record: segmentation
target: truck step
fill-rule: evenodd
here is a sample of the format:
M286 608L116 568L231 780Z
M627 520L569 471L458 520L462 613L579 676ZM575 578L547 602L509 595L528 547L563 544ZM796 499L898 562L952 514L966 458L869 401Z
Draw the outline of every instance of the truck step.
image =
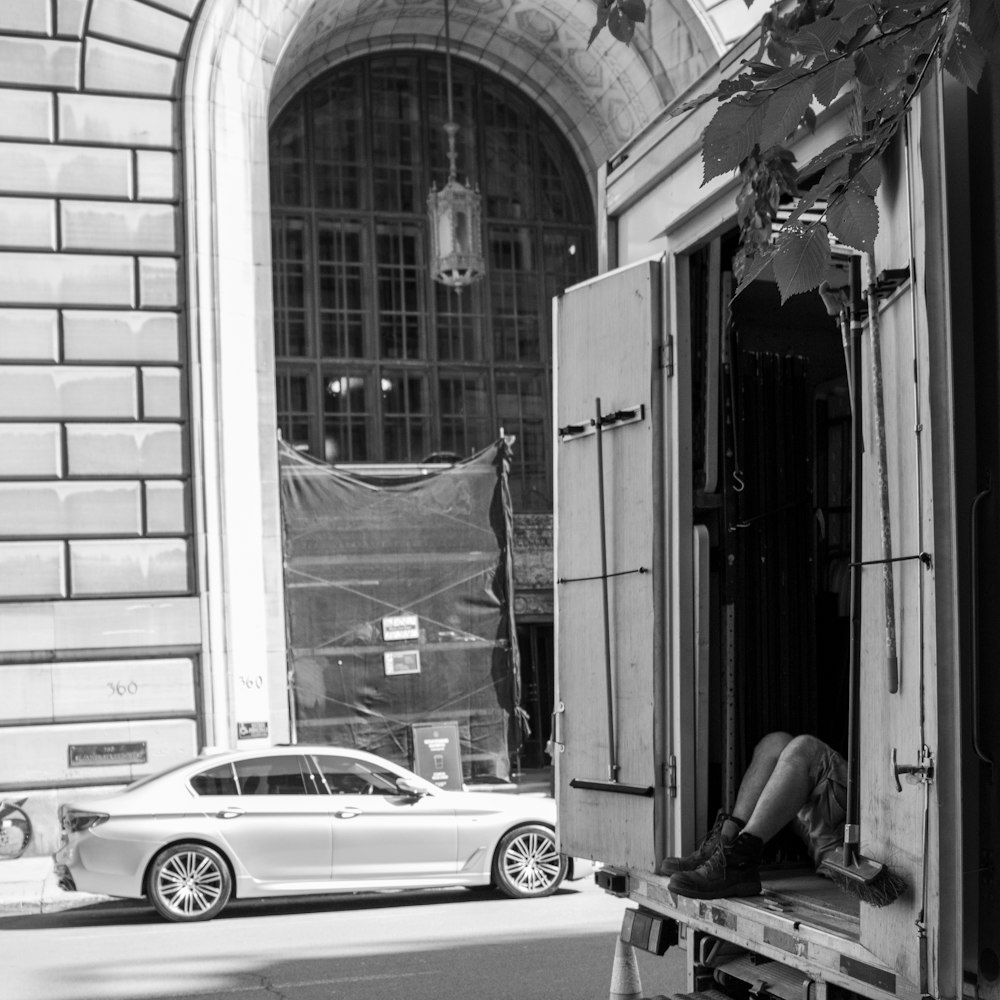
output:
M747 953L719 964L716 968L716 975L728 976L750 986L750 995L754 997L770 997L782 1000L810 1000L812 981L800 971L775 961L760 961Z

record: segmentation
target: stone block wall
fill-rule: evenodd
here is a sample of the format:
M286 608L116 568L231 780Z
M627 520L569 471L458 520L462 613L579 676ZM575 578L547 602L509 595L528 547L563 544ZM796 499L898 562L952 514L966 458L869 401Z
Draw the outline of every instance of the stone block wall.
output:
M182 199L181 92L184 58L200 0L5 0L0 6L0 796L27 796L39 854L53 849L56 804L69 794L111 786L197 751L202 733L199 657L202 641L193 517L193 462Z

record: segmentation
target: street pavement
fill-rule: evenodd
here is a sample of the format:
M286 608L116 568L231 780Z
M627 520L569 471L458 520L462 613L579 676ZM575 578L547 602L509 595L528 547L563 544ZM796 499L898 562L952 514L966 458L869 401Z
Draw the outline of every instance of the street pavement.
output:
M510 901L496 892L441 890L236 901L208 923L182 924L166 922L144 903L118 900L56 913L0 916L0 951L5 995L20 1000L277 1000L385 1000L396 997L417 1000L598 1000L609 997L617 937L628 901L605 894L588 878L570 883L551 897ZM662 958L637 950L640 996L662 1000L685 990L685 952L672 947Z

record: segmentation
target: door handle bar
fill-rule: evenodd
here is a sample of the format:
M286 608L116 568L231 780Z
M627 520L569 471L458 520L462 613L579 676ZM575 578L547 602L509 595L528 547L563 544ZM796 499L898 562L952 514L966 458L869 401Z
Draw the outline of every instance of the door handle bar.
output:
M971 507L970 524L971 625L972 707L972 738L973 748L978 758L990 768L990 784L994 782L995 761L982 749L980 711L979 616L979 537L978 508L981 502L992 492L991 477L987 474L985 488L974 498Z

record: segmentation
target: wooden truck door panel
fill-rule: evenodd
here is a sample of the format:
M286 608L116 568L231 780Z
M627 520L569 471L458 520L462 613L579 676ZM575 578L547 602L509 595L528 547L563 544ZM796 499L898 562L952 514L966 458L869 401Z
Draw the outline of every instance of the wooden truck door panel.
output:
M623 867L652 871L656 861L656 817L663 806L663 712L654 710L662 700L664 645L662 632L664 568L657 553L662 545L663 520L660 373L663 261L651 260L620 269L569 290L556 302L556 552L557 770L560 850ZM599 405L602 416L600 434L596 425ZM605 630L605 586L607 603L607 634Z
M887 864L904 877L909 887L902 897L884 908L861 906L861 943L911 984L921 984L921 943L918 931L923 907L933 908L937 877L932 865L926 885L924 879L925 794L931 793L918 772L896 771L893 762L905 768L923 765L922 746L936 746L936 699L924 693L934 691L934 575L917 555L932 546L931 479L924 470L929 469L931 418L927 391L921 392L920 435L914 429L914 372L926 369L926 359L914 360L910 285L879 310L892 556L896 644L898 664L898 690L891 692L887 658L887 622L881 546L882 522L879 505L869 330L864 337L863 429L865 444L863 472L863 559L862 584L862 637L860 691L860 819L862 856Z

